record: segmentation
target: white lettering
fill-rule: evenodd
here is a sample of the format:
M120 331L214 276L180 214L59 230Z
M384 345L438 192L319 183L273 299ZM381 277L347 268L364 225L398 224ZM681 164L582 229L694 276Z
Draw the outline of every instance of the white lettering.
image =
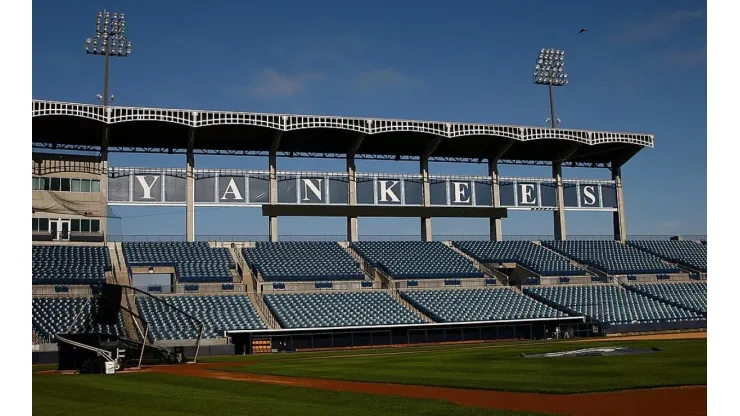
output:
M584 186L583 190L584 196L584 201L585 205L594 205L596 202L596 198L594 192L594 186L592 185L590 186Z
M534 190L534 184L520 184L521 191L520 194L520 204L536 204L536 198L532 194Z
M308 192L310 188L311 192L320 200L322 200L321 191L321 187L322 179L314 179L318 182L318 186L315 185L311 179L302 179L304 184L304 190L303 194L304 196L303 201L309 201Z
M469 189L469 184L464 182L453 182L454 188L454 201L452 202L459 203L470 203L470 195L465 196L465 191Z
M228 199L237 200L243 199L237 186L234 180L234 178L230 178L229 184L226 188L221 200L226 200ZM227 198L228 193L233 195L233 197L231 198Z
M392 190L393 187L397 185L400 181L379 181L380 187L380 202L388 202L387 196L391 198L391 202L400 202L400 200L397 196ZM389 187L388 182L393 182Z
M151 184L147 184L146 177L147 176L144 175L140 176L136 176L136 177L142 188L145 195L141 198L144 199L154 199L151 195L151 190L154 185L159 178L159 176L154 176L153 175L154 179Z

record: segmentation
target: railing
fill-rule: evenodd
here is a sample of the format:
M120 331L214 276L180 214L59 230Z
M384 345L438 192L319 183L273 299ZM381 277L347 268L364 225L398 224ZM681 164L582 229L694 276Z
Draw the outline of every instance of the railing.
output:
M108 242L145 242L149 241L156 242L181 242L187 240L185 235L108 235ZM265 235L197 235L195 240L201 242L242 242L269 241L269 236ZM278 241L347 241L346 235L280 235ZM367 235L358 237L360 241L421 241L421 235ZM436 235L432 237L436 241L487 241L491 238L487 235ZM554 235L507 235L502 238L510 241L525 240L538 241L555 239ZM567 240L614 240L614 235L568 235ZM667 240L676 235L629 235L628 240ZM707 239L707 235L680 235L685 240L691 240L698 241Z

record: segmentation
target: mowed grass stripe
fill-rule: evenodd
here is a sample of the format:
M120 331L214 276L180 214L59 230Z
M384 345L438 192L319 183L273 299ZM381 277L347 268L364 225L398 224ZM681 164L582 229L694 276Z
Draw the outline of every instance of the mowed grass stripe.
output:
M645 341L621 341L589 343L556 343L544 345L519 345L487 349L459 349L418 351L414 354L350 356L340 358L291 359L287 356L278 361L257 361L249 365L218 369L276 375L437 386L508 391L552 393L580 393L687 385L706 385L706 339L693 340ZM618 346L638 348L660 348L660 352L628 356L533 359L520 358L521 353L536 353L608 346Z
M148 373L112 375L37 375L33 376L33 414L55 415L172 415L248 415L252 416L299 415L351 415L355 416L372 415L532 415L528 413L501 411L464 407L441 401L412 399L367 394L342 392L294 387Z

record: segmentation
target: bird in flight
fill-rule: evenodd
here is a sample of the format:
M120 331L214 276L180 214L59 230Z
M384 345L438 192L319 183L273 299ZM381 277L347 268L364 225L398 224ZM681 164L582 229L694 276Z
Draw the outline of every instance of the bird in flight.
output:
M580 34L588 31L588 29L586 28L581 28L579 32L577 33Z

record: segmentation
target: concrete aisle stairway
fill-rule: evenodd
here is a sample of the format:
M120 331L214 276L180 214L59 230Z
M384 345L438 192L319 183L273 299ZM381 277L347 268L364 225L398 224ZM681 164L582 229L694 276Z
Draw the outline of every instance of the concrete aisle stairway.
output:
M429 323L434 323L434 320L419 310L415 308L412 304L406 301L400 294L400 292L394 289L388 289L387 292L398 302L403 306L411 311L424 320Z
M497 270L490 268L486 265L480 262L468 254L453 245L451 241L445 241L444 244L473 264L474 267L483 272L486 278L494 277L501 283L506 286L510 285L509 284L509 277L505 274Z
M117 283L123 286L132 286L132 280L127 268L123 254L122 247L120 242L109 242L108 246L110 253L111 261ZM140 332L138 331L133 317L126 310L121 311L126 332L131 340L143 342ZM124 289L121 299L121 306L129 310L138 315L138 308L137 308L133 291L129 289Z

